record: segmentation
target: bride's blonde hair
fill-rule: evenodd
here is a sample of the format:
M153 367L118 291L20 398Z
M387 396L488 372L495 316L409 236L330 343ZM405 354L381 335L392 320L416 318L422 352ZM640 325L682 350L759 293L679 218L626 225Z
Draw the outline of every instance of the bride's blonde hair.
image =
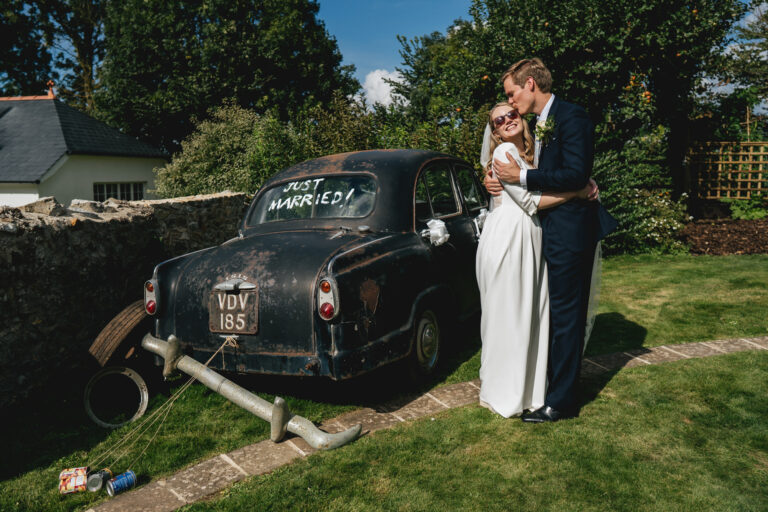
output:
M524 150L520 156L526 162L530 165L533 165L534 151L534 140L527 122L521 117L521 123L523 127L522 137ZM488 122L491 132L490 154L491 158L486 167L486 172L490 170L493 160L492 156L494 151L502 142L496 134L496 128L492 117L493 111L502 106L509 106L508 102L499 102L491 108L488 114Z

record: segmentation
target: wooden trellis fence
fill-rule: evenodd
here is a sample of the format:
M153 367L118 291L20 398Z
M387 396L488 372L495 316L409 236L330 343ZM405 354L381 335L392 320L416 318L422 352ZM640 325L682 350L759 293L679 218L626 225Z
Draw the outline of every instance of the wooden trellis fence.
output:
M700 199L719 199L723 198L748 199L758 192L768 196L768 142L708 142L692 146L688 158L694 190Z

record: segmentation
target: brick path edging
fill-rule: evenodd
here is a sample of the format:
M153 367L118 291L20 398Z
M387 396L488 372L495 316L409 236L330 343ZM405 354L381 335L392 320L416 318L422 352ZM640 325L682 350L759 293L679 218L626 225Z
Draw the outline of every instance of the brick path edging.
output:
M280 443L265 440L212 458L99 504L85 512L120 512L124 511L169 512L213 494L240 480L270 472L301 457L305 457L316 451L299 437L291 437ZM319 428L331 433L339 432L358 423L363 424L363 433L369 433L446 410L479 402L479 379L435 388L423 394L406 397L373 408L362 408L323 422ZM669 345L588 357L583 360L582 377L594 376L624 368L657 364L685 359L698 358L751 350L768 350L768 336L755 338L743 338Z

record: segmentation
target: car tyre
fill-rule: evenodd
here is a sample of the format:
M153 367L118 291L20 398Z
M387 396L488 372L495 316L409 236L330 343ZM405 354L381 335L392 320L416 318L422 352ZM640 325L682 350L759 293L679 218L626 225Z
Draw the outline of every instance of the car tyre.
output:
M423 308L415 317L412 336L411 351L409 359L409 369L412 377L419 379L433 374L437 367L441 352L442 346L441 324L439 315L432 308Z

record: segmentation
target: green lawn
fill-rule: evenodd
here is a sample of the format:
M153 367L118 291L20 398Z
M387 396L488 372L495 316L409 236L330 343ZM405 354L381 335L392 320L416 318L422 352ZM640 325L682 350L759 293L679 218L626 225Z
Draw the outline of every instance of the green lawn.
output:
M615 257L604 261L601 300L593 336L588 347L588 355L681 342L768 335L768 257L763 255L750 256L666 256Z
M668 257L616 257L605 261L600 311L587 353L603 353L668 343L768 335L768 256L705 257L701 256L672 256ZM6 441L0 466L0 510L82 510L105 498L104 494L83 493L61 497L57 492L58 473L64 468L85 465L116 443L130 427L110 433L92 425L82 412L80 389L73 389L63 398L37 398L31 406L4 416L2 426ZM142 484L209 457L268 437L268 424L248 414L200 385L193 385L177 403L151 448L133 468ZM390 399L410 388L395 371L389 369L352 382L340 384L292 379L246 379L241 383L270 401L275 392L286 398L293 412L318 422L354 408ZM476 322L464 326L460 347L447 355L443 370L427 386L476 379L479 367L479 341ZM118 472L144 448L141 442L112 468ZM462 415L482 415L482 411L469 408L454 412L460 416L440 421L463 423ZM159 407L169 391L153 396L151 408ZM590 407L595 407L610 391L610 385ZM689 363L674 363L666 367L676 368ZM502 422L503 428L509 428L510 422ZM709 370L701 370L701 375L709 375ZM386 440L392 433L381 433ZM496 424L487 417L484 423Z
M290 510L321 511L394 510L398 511L519 510L596 511L756 511L768 509L768 394L768 353L749 352L624 370L606 382L590 381L586 388L597 397L585 405L579 418L548 425L527 425L516 419L504 419L474 404L368 436L340 450L319 453L267 475L247 479L209 500L184 508L188 511Z
M598 313L592 335L587 347L586 356L675 343L768 335L768 256L760 255L715 257L682 255L678 256L620 256L604 260ZM446 379L450 383L471 380L478 376L480 362L478 353L466 361Z

